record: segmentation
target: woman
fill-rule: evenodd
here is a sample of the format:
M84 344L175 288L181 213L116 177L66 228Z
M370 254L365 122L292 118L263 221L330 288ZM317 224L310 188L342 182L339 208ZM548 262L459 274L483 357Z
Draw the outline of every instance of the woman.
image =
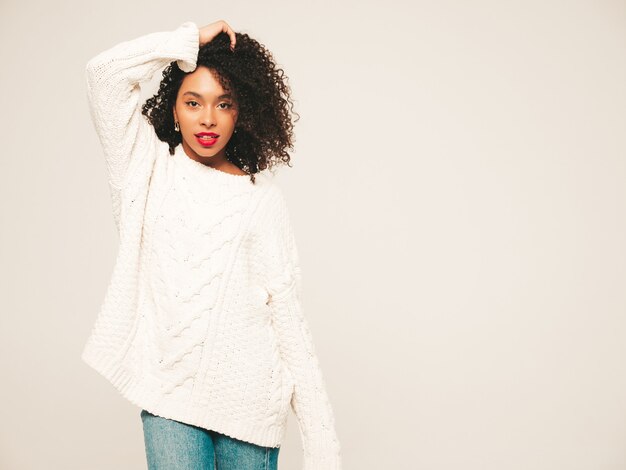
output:
M290 407L296 415L302 438L305 470L341 469L341 454L332 411L307 321L300 306L301 276L293 229L284 195L267 171L279 163L291 163L286 148L292 148L291 102L283 71L277 68L269 51L246 34L236 33L222 20L200 28L188 20L173 31L152 33L121 43L91 59L86 66L87 94L91 116L104 152L115 221L120 238L119 252L103 303L81 358L111 382L125 398L140 407L149 469L275 469ZM140 106L140 84L165 66L158 93Z

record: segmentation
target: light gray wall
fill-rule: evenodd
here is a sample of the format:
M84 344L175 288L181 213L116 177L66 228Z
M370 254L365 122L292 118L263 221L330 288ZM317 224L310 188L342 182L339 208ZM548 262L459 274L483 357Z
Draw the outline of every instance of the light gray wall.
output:
M626 294L626 54L626 4L621 1L324 1L172 2L156 1L58 2L2 0L0 7L1 92L3 96L1 177L0 362L3 373L0 391L0 469L145 469L140 410L123 399L104 379L80 361L80 353L103 297L117 248L102 154L88 114L83 73L86 60L116 43L155 31L172 30L188 19L202 25L221 19L266 44L289 77L299 114L293 169L283 168L279 177L288 198L299 242L304 276L304 302L335 411L346 469L443 470L602 470L626 468ZM279 462L282 470L297 469L302 461L297 423L293 414Z

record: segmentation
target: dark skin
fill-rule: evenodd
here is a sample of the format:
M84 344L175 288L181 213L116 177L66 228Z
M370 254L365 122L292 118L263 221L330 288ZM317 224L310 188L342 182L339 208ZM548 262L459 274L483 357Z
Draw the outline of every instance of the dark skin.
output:
M233 133L238 115L238 110L235 97L225 90L213 74L211 70L205 67L199 67L191 73L185 76L178 92L173 112L175 121L179 123L183 148L187 156L201 163L227 173L242 175L248 174L226 159L225 148ZM235 33L223 20L216 22L200 28L200 46L210 41L221 32L227 32L231 39L231 49L235 48ZM202 132L212 132L219 135L216 141L210 145L199 142L195 135Z

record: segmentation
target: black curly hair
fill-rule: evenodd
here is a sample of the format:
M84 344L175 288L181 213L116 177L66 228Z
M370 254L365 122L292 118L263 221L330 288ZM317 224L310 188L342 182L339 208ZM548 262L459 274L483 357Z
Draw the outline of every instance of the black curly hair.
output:
M226 91L232 93L238 106L238 118L235 130L225 148L226 158L241 169L250 174L251 182L255 182L254 174L267 168L272 168L280 162L291 167L288 149L294 149L293 125L300 117L294 110L287 77L282 69L278 68L270 51L246 33L236 33L236 45L233 52L230 48L230 37L222 31L210 42L200 46L197 59L197 67L202 66L209 68ZM169 151L172 156L176 148L182 141L182 135L174 129L173 111L179 89L186 74L178 66L174 60L163 71L163 76L157 93L146 101L141 110L154 128L159 139L169 144Z

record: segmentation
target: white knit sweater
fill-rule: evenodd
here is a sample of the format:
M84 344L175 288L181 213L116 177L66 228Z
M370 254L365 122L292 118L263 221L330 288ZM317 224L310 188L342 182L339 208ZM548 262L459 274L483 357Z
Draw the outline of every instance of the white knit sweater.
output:
M119 252L105 297L81 358L112 383L126 399L154 414L209 429L258 445L278 447L284 437L290 406L297 417L303 445L305 470L341 470L341 454L332 410L307 321L301 309L301 275L293 230L283 193L267 171L256 175L256 185L246 176L229 174L190 159L179 144L173 156L141 112L139 83L150 80L154 73L176 60L185 73L195 70L199 45L199 27L188 21L172 31L152 33L117 45L93 57L86 65L87 94L91 116L104 152L116 226L120 237Z

